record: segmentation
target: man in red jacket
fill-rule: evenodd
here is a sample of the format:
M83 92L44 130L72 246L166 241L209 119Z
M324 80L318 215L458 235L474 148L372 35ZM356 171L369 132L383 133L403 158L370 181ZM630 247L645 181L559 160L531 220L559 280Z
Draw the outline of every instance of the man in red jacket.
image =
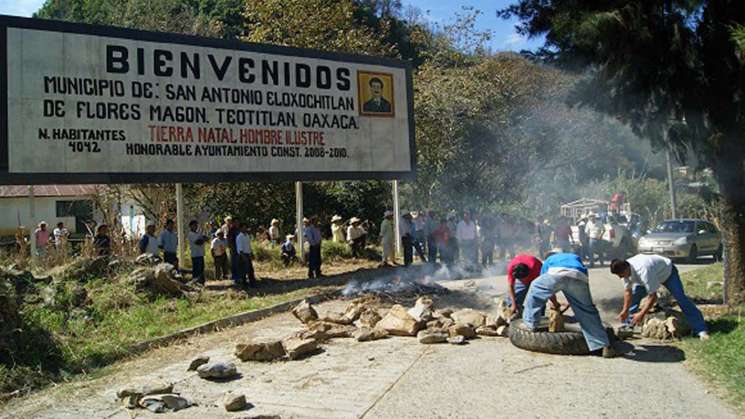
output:
M510 307L513 314L522 311L524 301L529 289L531 282L541 275L542 262L537 258L531 255L525 254L518 254L509 264L507 270L508 292L505 302ZM555 306L559 306L554 297L551 299Z

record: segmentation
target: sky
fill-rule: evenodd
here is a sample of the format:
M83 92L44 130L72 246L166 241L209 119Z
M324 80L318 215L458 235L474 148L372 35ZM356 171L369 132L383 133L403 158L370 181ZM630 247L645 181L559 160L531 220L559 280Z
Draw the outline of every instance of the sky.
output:
M463 7L472 7L483 12L477 21L477 29L481 31L492 31L492 37L489 45L493 51L534 49L541 45L541 40L527 39L517 34L514 29L515 21L505 21L496 17L496 10L505 7L515 0L402 0L404 7L412 6L422 11L422 17L430 21L441 25L452 22L456 13L461 12ZM28 17L40 8L45 0L0 0L0 14L23 16Z

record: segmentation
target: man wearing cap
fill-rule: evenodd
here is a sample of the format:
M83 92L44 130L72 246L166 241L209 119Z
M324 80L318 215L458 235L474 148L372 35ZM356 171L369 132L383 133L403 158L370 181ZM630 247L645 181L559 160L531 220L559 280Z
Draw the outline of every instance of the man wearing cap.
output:
M427 261L424 251L425 247L425 230L426 216L424 213L417 211L411 211L413 231L412 230L413 242L412 242L414 249L422 262L426 263Z
M332 242L341 243L345 242L345 236L344 231L343 218L338 215L334 215L331 219Z
M239 261L236 284L241 286L246 285L246 279L248 279L248 286L254 286L256 281L252 258L251 237L249 233L249 226L245 223L241 223L239 230L240 232L236 239L236 248Z
M438 249L438 245L434 233L438 226L436 212L429 210L426 217L425 226L425 232L427 244L427 248L428 254L427 260L431 263L436 263L437 259Z
M347 241L351 248L353 258L361 258L363 250L365 246L367 233L364 227L361 226L361 220L357 217L352 217L350 220L350 224L347 230Z
M381 266L387 266L389 261L390 261L392 265L396 265L395 260L395 241L393 219L393 212L387 209L384 214L384 218L380 227L380 234L382 250L382 259Z
M473 267L478 264L478 235L476 223L472 220L471 211L465 211L462 220L459 221L456 228L456 236L460 249L463 262L469 266Z
M611 272L623 280L625 289L623 307L618 317L626 325L641 325L645 316L657 302L657 291L660 286L665 286L676 300L693 332L702 340L708 340L709 336L702 312L686 296L677 268L670 259L661 256L640 254L626 260L620 259L614 259L611 263L610 268ZM641 302L644 297L648 297L640 310Z
M316 217L312 217L308 219L303 220L305 226L304 231L304 236L309 244L308 261L308 279L319 278L322 276L321 269L322 262L321 251L321 245L322 239L320 231L316 226Z
M588 216L588 221L585 226L585 230L588 238L588 254L591 268L594 267L595 254L597 253L600 265L602 266L604 262L604 257L602 245L602 238L605 231L603 223L597 220L597 215L591 212Z
M569 302L575 316L580 325L589 350L593 353L608 358L614 357L616 353L610 342L608 335L600 317L597 309L593 303L590 291L587 269L577 255L570 253L556 253L546 259L541 267L541 275L531 282L525 301L521 327L531 331L535 329L548 300L551 299L555 310L561 310L555 299L555 294L561 290Z
M289 264L297 259L296 255L296 251L293 240L296 236L291 234L286 236L286 240L281 246L280 250L281 254L281 258L285 267L289 266Z
M513 314L522 311L524 301L528 292L531 282L540 276L542 266L542 262L537 258L531 255L525 254L520 254L511 260L507 268L508 295L505 299L505 303L509 306ZM558 307L554 295L551 300ZM545 306L540 314L545 315Z

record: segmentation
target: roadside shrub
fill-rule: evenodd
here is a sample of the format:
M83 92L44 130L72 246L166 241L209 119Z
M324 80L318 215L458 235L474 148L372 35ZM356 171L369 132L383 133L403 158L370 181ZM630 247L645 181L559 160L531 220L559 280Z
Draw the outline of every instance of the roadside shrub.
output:
M330 261L332 260L347 259L352 258L351 247L346 243L340 243L331 241L323 240L321 247L322 259Z

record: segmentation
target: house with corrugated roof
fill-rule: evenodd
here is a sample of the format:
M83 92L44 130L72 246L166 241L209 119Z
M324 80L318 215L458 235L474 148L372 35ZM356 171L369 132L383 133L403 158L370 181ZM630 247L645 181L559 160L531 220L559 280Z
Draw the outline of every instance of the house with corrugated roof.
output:
M86 223L96 220L93 196L103 187L99 185L34 185L32 198L30 194L30 189L28 185L0 186L0 236L12 236L20 226L25 227L27 232L31 226L35 227L40 221L46 221L51 230L59 222L63 222L72 233L87 233ZM35 214L34 220L31 220L31 206Z

